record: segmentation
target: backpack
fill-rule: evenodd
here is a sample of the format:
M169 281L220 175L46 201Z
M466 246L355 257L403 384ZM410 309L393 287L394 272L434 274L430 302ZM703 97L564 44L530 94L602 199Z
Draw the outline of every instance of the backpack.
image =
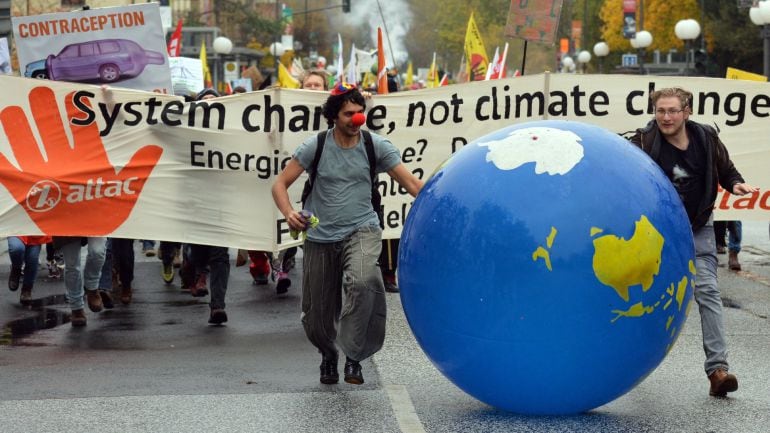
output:
M381 196L377 188L376 159L372 137L370 132L362 130L361 132L364 138L365 148L369 164L371 187L371 202L374 210L377 214L381 228L384 228L384 220L383 211L381 205ZM311 166L312 170L303 187L301 198L301 202L303 209L312 190L315 180L320 159L325 142L327 131L321 131L317 137L317 146L313 161Z

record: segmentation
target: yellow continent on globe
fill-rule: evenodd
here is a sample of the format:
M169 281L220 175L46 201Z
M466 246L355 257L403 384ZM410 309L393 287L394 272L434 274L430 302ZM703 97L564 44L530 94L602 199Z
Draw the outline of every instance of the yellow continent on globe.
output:
M600 282L613 288L624 301L629 301L629 288L639 284L645 292L650 288L660 269L664 239L660 233L643 214L639 221L635 221L635 229L633 235L628 240L612 235L606 235L594 239L593 269ZM602 230L594 228L590 231L592 236L602 232Z

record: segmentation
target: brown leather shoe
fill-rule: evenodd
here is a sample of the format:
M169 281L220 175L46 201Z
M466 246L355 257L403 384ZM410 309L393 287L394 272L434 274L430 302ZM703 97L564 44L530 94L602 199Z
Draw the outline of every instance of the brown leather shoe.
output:
M129 286L123 286L121 289L120 300L122 304L127 305L131 303L132 299L132 288Z
M729 251L728 265L730 270L739 271L741 270L741 266L738 260L738 252L734 251Z
M71 323L72 327L81 327L86 326L87 320L85 314L84 309L80 309L72 310L71 317Z
M193 297L202 297L208 295L209 292L206 286L207 282L207 275L202 273L198 275L198 277L195 282L190 288L190 292Z
M98 312L102 311L103 307L102 299L99 294L98 290L94 289L92 290L86 290L86 298L89 309L93 312Z
M710 383L709 395L721 397L725 397L728 392L735 392L738 388L738 383L735 375L728 373L724 369L718 368L708 376Z

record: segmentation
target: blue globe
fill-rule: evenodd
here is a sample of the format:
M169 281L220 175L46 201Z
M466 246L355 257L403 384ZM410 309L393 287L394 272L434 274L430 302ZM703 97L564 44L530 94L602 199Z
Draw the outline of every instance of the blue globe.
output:
M494 407L522 414L572 414L594 409L628 392L657 367L671 348L684 325L694 286L694 248L689 221L676 190L656 164L643 152L609 130L579 122L541 121L508 126L468 144L439 167L416 199L403 229L399 260L399 282L405 315L419 344L436 367L463 391Z

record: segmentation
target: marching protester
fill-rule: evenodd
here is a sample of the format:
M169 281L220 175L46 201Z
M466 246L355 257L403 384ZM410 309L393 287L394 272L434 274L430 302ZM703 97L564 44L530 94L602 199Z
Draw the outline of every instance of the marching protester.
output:
M55 237L54 242L59 245L64 257L65 268L64 273L64 278L66 290L66 298L71 310L71 326L76 327L86 326L87 322L84 309L84 294L87 299L91 309L97 312L102 310L102 300L98 287L102 269L105 259L106 237L90 237L86 238L76 237ZM81 246L87 246L87 252L85 266L81 268Z
M738 389L738 382L736 376L728 372L727 349L723 319L722 301L717 282L717 263L712 214L719 184L732 194L739 196L757 191L755 187L746 183L731 161L727 150L714 128L689 120L692 109L693 93L678 87L655 90L651 97L656 116L643 128L637 129L631 140L651 157L670 179L680 196L688 215L694 235L696 259L695 299L699 307L703 337L703 345L706 356L705 371L710 382L709 394L713 396L723 396Z
M206 287L206 279L209 274L211 291L209 324L219 325L228 321L225 309L225 297L227 289L230 270L228 247L190 244L190 262L195 271L195 283L189 287L191 295L195 297L205 296L210 292ZM219 93L211 88L206 88L197 95L196 100L201 101L219 97Z
M728 266L730 270L737 271L741 271L741 266L737 256L741 250L742 232L742 221L730 220L732 221L714 221L714 227L716 242L717 254L723 254L728 251ZM725 240L727 235L727 243Z
M323 114L331 128L309 138L298 147L272 187L273 199L292 230L304 231L308 224L307 211L312 212L319 224L308 232L304 245L302 297L302 322L308 339L321 352L320 381L325 384L338 383L338 344L346 356L344 371L346 383L362 384L364 380L360 363L378 351L384 342L386 307L382 275L377 263L381 248L381 230L378 216L372 204L373 173L386 172L415 197L424 183L404 167L398 149L384 137L361 130L366 101L355 85L339 83L332 90L323 107ZM311 188L301 213L293 207L288 195L288 189L304 171L309 171Z
M41 250L41 246L51 241L51 236L11 236L7 238L8 246L8 252L11 263L8 286L11 291L17 291L21 282L20 302L23 306L31 303L31 296L33 287L38 271L38 261Z

